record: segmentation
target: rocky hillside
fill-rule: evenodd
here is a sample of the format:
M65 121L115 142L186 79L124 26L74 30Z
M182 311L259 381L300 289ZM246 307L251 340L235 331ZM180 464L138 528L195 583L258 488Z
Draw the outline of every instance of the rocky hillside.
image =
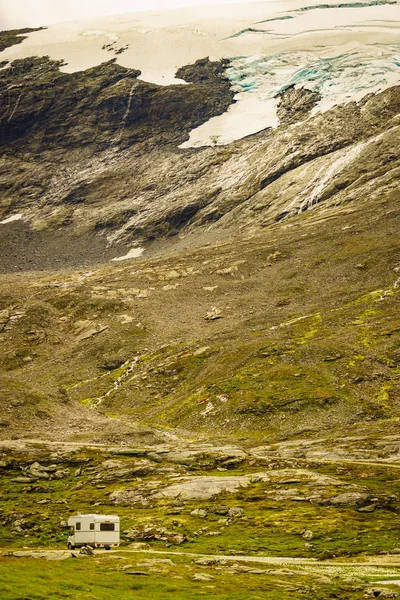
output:
M60 71L61 62L36 57L17 60L0 71L1 165L2 291L0 301L2 435L86 436L98 440L142 436L157 442L171 429L183 435L208 436L211 429L218 438L275 438L370 426L394 427L398 417L398 300L399 278L398 230L399 120L400 87L394 87L316 115L311 114L319 93L290 87L279 94L279 128L268 129L225 146L180 149L192 129L227 110L234 98L226 72L229 62L203 59L176 72L187 84L160 86L137 79L141 72L119 66L113 60L91 69L69 74ZM145 253L139 262L104 264L133 248L143 246ZM38 274L43 268L57 271Z
M168 257L92 269L44 274L2 275L1 298L2 357L1 362L2 436L19 435L74 436L86 433L94 439L122 439L129 434L119 419L134 432L137 425L208 435L212 430L216 437L278 438L336 430L396 426L398 416L398 297L399 289L398 218L396 190L388 190L378 198L303 214L290 222L278 222L260 234L173 254ZM112 430L103 429L106 417Z

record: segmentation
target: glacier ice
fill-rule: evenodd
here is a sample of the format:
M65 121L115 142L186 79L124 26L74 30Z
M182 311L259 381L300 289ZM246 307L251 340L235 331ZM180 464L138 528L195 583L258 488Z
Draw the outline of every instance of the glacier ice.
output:
M313 112L324 111L338 104L359 100L369 93L374 93L400 83L400 4L394 0L348 0L342 3L332 0L319 4L304 0L288 0L284 3L274 0L240 5L220 6L131 14L52 25L47 29L30 34L21 44L5 49L1 58L11 61L17 58L47 55L56 60L65 60L62 71L73 72L89 68L113 58L112 52L104 50L104 46L114 39L127 50L114 57L120 65L141 70L140 79L161 85L182 84L186 82L176 78L178 68L205 57L215 60L225 58L231 61L227 73L235 92L235 103L222 115L214 118L192 131L189 138L181 147L185 148L226 144L269 127L278 127L277 107L280 93L290 86L318 91L321 97Z

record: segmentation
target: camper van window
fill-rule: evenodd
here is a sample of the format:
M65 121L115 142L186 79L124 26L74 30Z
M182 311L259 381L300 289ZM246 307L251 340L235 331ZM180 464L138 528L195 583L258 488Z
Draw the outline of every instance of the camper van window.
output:
M81 529L81 524L82 523L78 522L75 525L75 529L76 531L80 531Z
M114 531L115 529L115 524L113 523L100 523L100 531Z
M94 530L95 526L94 523L90 523L90 530Z

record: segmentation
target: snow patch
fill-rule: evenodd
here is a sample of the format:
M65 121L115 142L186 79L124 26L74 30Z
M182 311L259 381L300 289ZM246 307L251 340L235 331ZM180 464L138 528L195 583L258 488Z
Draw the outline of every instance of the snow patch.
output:
M83 36L97 36L104 35L106 31L102 30L89 30L82 33Z
M302 212L312 207L319 202L324 190L329 182L359 155L368 143L369 142L363 142L344 151L342 155L335 159L333 163L327 168L323 167L324 174L317 184L308 198L300 206L299 212Z
M15 214L1 221L0 220L0 224L7 224L16 221L20 220L24 217L23 216L22 214Z
M126 255L119 257L114 258L111 260L115 262L127 260L140 257L143 253L145 248L141 248L138 247L131 249Z
M278 126L279 122L276 112L276 101L271 99L260 101L260 98L248 95L239 94L234 98L238 101L229 107L227 112L211 119L207 122L190 132L189 140L180 145L180 148L185 148L220 145L225 145L249 135L254 134L264 129Z

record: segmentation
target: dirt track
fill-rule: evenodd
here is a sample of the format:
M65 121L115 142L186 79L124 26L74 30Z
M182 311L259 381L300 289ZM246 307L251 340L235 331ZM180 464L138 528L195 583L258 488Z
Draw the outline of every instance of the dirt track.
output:
M101 554L105 554L109 555L118 553L129 554L148 554L184 557L196 559L203 558L209 558L218 561L241 562L253 562L265 564L284 566L309 565L315 567L334 567L338 568L355 567L383 567L400 568L400 555L364 556L365 560L360 560L360 557L354 560L342 560L342 559L319 561L317 559L307 558L260 556L232 555L212 555L178 551L146 550L139 550L127 548L119 548L110 551L102 550L95 550L95 555ZM37 553L36 558L45 558L46 553L50 555L55 554L65 555L70 554L70 551L61 549L35 548L28 549L24 548L11 548L7 549L0 549L0 556L8 556L29 557Z

